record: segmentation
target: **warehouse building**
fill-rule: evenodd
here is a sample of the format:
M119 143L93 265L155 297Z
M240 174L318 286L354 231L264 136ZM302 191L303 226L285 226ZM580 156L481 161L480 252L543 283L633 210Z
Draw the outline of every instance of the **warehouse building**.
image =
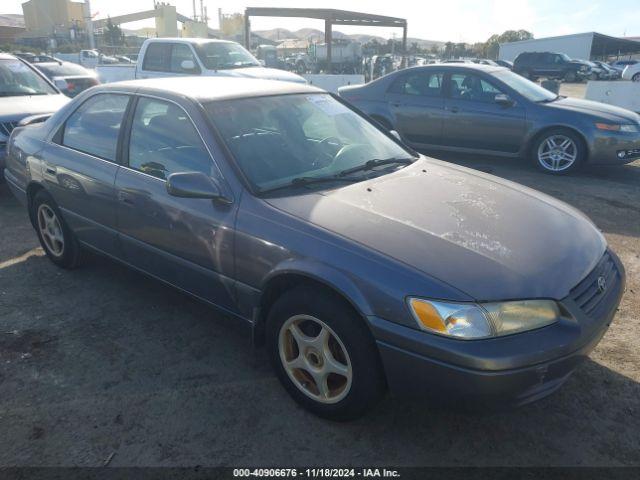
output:
M551 52L564 53L572 58L581 59L599 59L606 60L613 57L626 57L636 54L640 54L640 41L609 36L594 32L585 33L505 43L500 45L499 56L501 60L513 61L522 52Z

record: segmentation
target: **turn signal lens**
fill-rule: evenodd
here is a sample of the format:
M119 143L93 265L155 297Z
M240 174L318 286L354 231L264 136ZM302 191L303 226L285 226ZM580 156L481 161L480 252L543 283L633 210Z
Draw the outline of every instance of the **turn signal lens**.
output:
M596 128L600 130L611 131L620 131L621 127L621 126L616 124L596 123Z

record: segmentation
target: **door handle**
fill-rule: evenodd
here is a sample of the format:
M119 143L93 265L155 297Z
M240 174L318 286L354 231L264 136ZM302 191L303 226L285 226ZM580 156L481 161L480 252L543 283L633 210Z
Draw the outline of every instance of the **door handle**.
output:
M459 111L459 107L455 106L454 106L450 108L450 111L453 113L458 113Z
M119 192L118 193L118 199L122 202L128 205L134 205L134 202L131 196L125 192L121 191Z
M57 174L57 170L55 166L53 166L45 164L45 173L51 175L55 175Z

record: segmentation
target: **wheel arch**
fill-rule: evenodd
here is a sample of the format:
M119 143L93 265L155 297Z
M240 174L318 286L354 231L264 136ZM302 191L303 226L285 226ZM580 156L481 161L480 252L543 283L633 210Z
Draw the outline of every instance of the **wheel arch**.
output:
M590 151L589 144L585 135L579 130L572 126L564 124L555 124L553 125L547 125L532 133L526 144L526 148L524 154L528 156L533 154L533 149L537 141L548 132L555 130L567 130L576 135L580 139L585 150L585 163L587 163L590 155Z
M33 206L33 201L38 192L42 191L46 191L45 187L41 184L37 182L33 181L27 185L26 193L27 197L27 207L30 220L32 224L35 228L35 219L33 215L33 211L32 204Z
M307 266L297 265L291 266L272 272L263 283L257 309L254 314L253 323L253 337L254 345L259 346L264 344L265 339L264 334L266 321L270 309L274 304L285 292L302 285L310 286L321 289L332 294L344 302L364 323L369 328L366 317L372 313L371 306L355 283L345 275L327 266Z

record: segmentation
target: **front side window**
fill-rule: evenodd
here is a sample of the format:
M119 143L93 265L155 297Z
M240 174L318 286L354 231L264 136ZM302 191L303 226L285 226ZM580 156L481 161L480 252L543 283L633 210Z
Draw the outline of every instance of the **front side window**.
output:
M204 106L243 173L255 189L262 192L290 184L301 177L312 178L332 178L352 169L364 166L371 160L400 160L405 162L411 158L411 154L357 113L327 94L295 94L210 102Z
M493 75L499 80L529 100L535 102L542 102L554 100L559 96L545 89L539 85L511 71L506 70L495 72Z
M258 60L242 46L236 43L230 42L210 42L195 45L196 52L205 68L213 70L220 69L231 69L236 68L260 66Z
M0 97L21 96L42 95L57 94L56 90L47 82L22 61L15 59L4 59L0 61Z
M116 94L97 94L86 101L68 118L65 124L62 140L62 144L70 148L110 161L115 161L120 127L130 98L126 95Z
M494 102L496 94L501 93L498 89L488 82L475 74L451 74L451 97L457 99L485 102Z
M391 93L398 93L408 95L418 96L437 97L442 95L442 84L443 74L439 72L417 72L401 76L392 86Z
M197 132L184 110L173 103L142 97L138 101L131 128L129 151L129 167L152 176L165 180L170 174L180 172L199 172L212 175L212 161Z

